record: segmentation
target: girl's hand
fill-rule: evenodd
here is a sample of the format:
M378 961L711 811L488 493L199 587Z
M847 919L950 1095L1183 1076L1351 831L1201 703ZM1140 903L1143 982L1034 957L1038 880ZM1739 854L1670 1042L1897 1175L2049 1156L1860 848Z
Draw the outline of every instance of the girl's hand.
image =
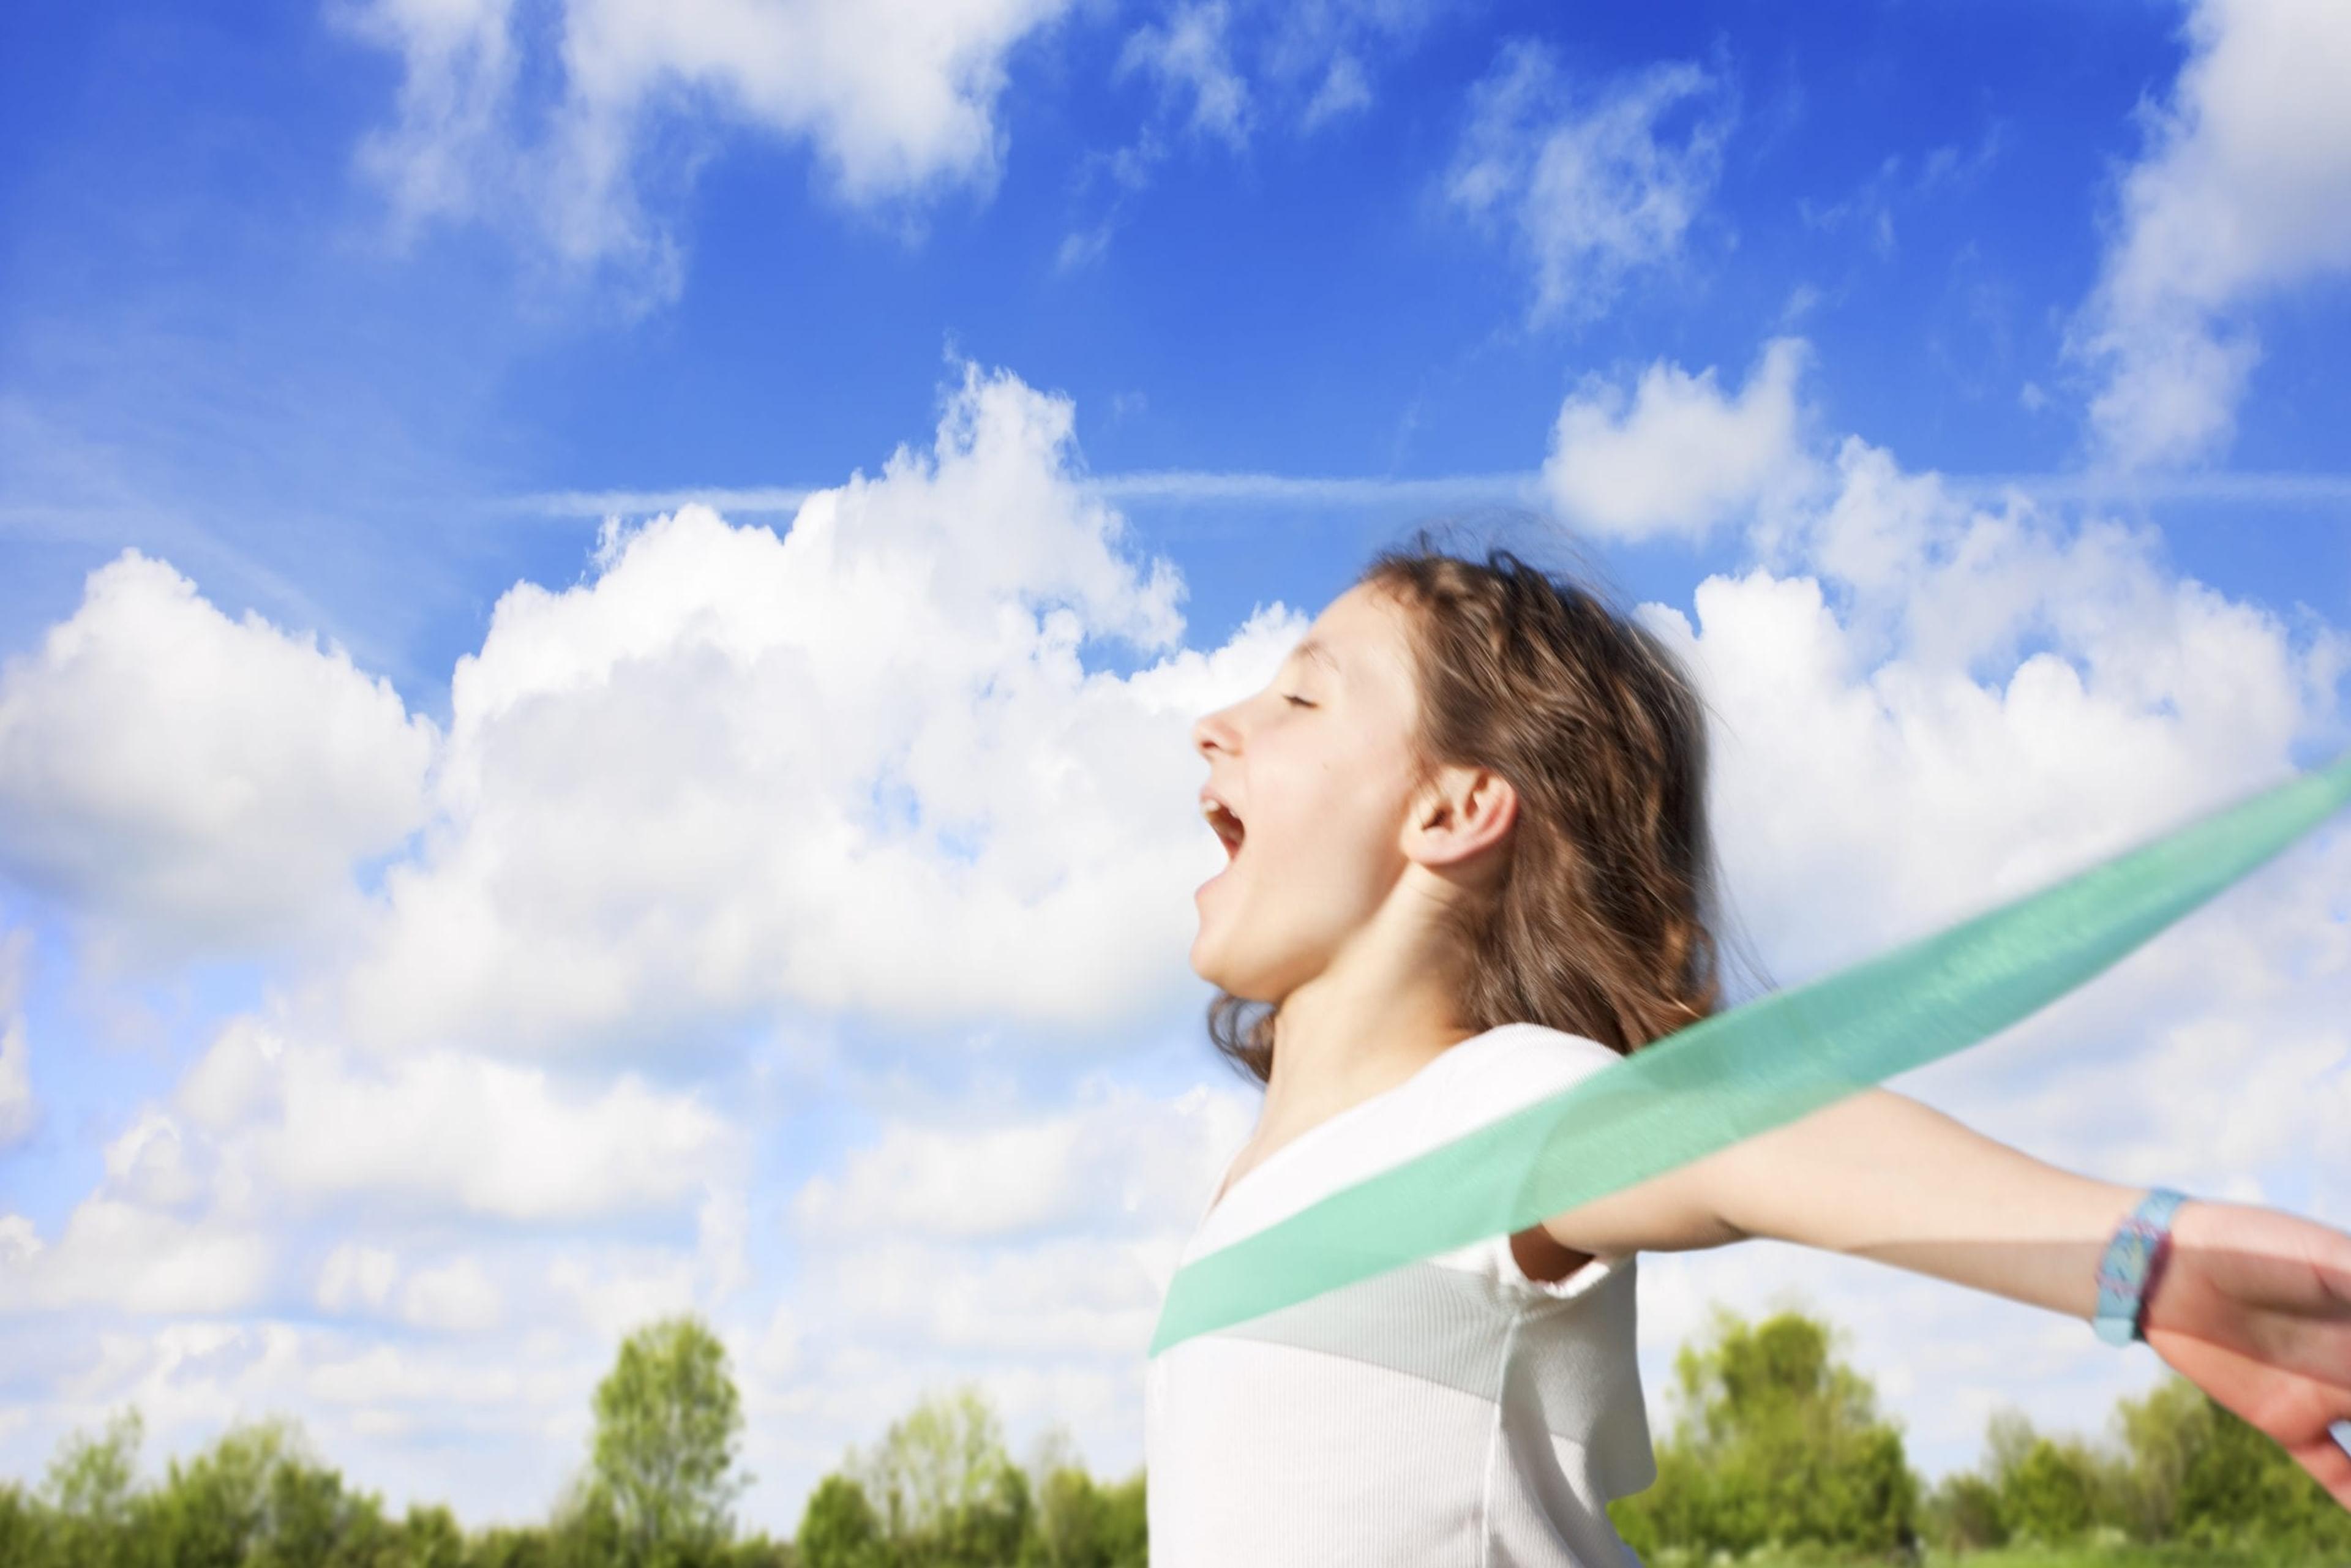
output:
M2141 1321L2146 1339L2165 1361L2226 1407L2276 1441L2344 1506L2351 1509L2351 1456L2329 1427L2351 1420L2351 1236L2281 1212L2240 1205L2192 1200L2173 1219L2171 1247Z

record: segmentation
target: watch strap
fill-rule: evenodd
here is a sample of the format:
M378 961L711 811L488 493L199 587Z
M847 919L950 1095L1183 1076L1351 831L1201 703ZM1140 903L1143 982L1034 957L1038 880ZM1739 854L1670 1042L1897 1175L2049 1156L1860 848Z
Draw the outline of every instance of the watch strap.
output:
M2122 1346L2143 1339L2142 1325L2147 1294L2153 1285L2168 1247L2172 1218L2186 1196L2159 1186L2150 1192L2118 1227L2102 1256L2096 1271L2097 1302L2093 1325L2101 1340Z

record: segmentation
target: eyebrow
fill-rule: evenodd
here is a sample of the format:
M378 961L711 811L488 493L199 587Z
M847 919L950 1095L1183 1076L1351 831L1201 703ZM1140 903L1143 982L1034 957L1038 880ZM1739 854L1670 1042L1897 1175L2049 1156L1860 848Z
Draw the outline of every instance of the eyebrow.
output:
M1334 675L1340 674L1340 665L1335 656L1326 645L1310 637L1300 642L1292 650L1292 653L1321 664Z

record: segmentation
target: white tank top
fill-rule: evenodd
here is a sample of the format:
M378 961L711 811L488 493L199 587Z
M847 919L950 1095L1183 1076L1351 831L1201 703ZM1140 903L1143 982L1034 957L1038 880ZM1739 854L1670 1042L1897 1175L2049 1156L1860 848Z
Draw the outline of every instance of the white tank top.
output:
M1148 1527L1153 1568L1400 1564L1448 1568L1638 1568L1604 1511L1608 1500L1646 1488L1656 1475L1636 1364L1634 1258L1595 1258L1556 1284L1528 1280L1501 1236L1176 1345L1149 1362L1145 1400ZM1510 1024L1458 1043L1400 1084L1329 1118L1277 1149L1205 1210L1182 1260L1227 1246L1361 1178L1558 1092L1618 1058L1598 1042L1531 1024Z

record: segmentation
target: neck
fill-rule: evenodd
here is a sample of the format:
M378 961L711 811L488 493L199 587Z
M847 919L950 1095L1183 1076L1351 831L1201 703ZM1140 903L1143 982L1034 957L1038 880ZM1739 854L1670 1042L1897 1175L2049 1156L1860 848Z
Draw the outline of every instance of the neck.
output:
M1477 1032L1461 1024L1450 969L1435 933L1422 921L1376 919L1339 952L1328 967L1282 998L1275 1021L1275 1046L1262 1120L1278 1124L1309 1124L1403 1082L1450 1047Z

